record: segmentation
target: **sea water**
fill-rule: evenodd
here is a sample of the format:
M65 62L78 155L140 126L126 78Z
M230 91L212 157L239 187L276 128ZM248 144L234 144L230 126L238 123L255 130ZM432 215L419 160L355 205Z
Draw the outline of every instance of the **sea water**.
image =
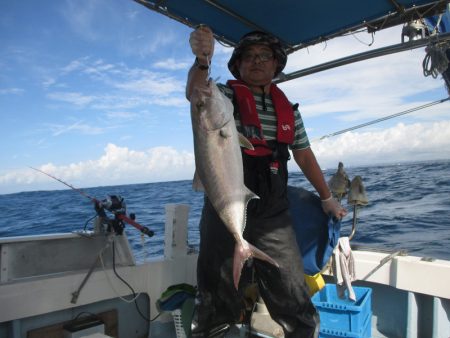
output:
M351 180L357 175L362 177L369 201L367 206L358 208L356 231L352 244L390 251L406 250L408 254L450 260L450 161L432 161L434 162L407 163L366 167L349 167L345 169ZM108 195L121 195L125 200L128 213L135 213L137 222L148 227L156 233L153 237L142 237L134 227L127 225L125 229L138 263L153 258L163 256L164 242L165 204L189 204L188 242L190 247L197 250L199 243L198 225L203 201L203 194L192 191L191 181L178 181L89 188L83 189L87 194L101 200ZM92 217L96 215L92 202L75 191L70 190L39 191L0 195L0 204L2 208L2 216L0 222L0 237L5 237L69 232L92 228ZM342 222L341 236L348 236L351 231L354 209L344 199L343 204L349 212ZM290 175L289 184L313 190L301 173L295 172ZM336 169L329 169L324 172L327 181L333 175Z

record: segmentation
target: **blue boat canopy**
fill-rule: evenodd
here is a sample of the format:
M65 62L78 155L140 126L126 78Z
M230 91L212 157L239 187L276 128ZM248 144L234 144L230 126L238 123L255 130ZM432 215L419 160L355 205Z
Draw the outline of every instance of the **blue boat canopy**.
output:
M286 48L290 52L342 35L360 30L366 30L372 32L411 21L437 15L444 12L450 0L440 0L436 1L424 0L316 0L310 1L299 0L134 0L151 9L191 27L201 24L205 24L211 27L217 39L233 47L243 34L255 30L266 31L276 36L284 43Z

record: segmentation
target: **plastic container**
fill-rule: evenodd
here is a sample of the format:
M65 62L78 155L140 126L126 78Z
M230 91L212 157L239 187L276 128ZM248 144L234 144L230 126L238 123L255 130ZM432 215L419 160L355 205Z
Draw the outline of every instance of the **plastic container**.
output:
M346 298L341 300L337 294L336 285L327 283L323 289L312 297L312 301L319 313L321 322L320 327L320 338L337 337L361 337L365 338L371 336L371 318L372 314L371 305L371 301L372 289L363 287L353 287L356 297L355 302Z
M171 312L172 314L173 319L175 327L176 335L177 338L186 338L186 334L184 329L183 327L182 318L182 314L181 309L176 309Z
M321 328L319 334L319 338L333 338L338 337L359 338L370 338L371 336L371 316L369 316L366 320L366 322L362 331L358 333L354 332L337 330L324 328Z

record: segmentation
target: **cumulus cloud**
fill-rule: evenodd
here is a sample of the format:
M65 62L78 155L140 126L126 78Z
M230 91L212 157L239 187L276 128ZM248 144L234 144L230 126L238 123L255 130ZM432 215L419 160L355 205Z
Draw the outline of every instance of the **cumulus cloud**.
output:
M319 162L323 168L332 168L336 167L339 161L343 162L348 165L365 165L377 163L394 163L406 161L418 161L438 159L450 159L450 120L432 123L418 123L407 125L400 123L393 127L383 130L363 132L348 132L340 136L312 142L312 147Z
M98 159L58 166L52 163L41 165L39 169L72 184L77 184L78 187L85 187L140 183L186 179L192 178L194 171L194 155L190 152L177 150L172 147L156 147L141 151L133 150L110 143L105 147L103 155ZM52 180L42 174L30 169L21 169L0 174L0 192L5 193L19 191L36 190L44 187L48 187Z
M435 79L423 76L422 61L425 56L424 48L418 48L393 55L389 55L347 65L292 80L281 84L287 95L292 101L300 103L303 111L311 117L316 117L332 113L334 117L338 116L339 120L353 123L381 117L430 102L430 99L423 93L442 93L442 97L434 96L431 100L444 97L445 93L444 82L440 79ZM355 44L355 39L351 36L344 37L294 53L289 58L285 72L288 73L320 64L332 60L382 47L388 44L396 44L400 42L401 27L397 27L376 33L374 45L369 47L362 44ZM446 117L448 108L443 105L433 109L434 116ZM366 40L367 33L361 33Z
M335 168L340 160L347 166L353 166L383 163L396 163L404 161L417 161L450 158L450 120L431 123L418 123L407 125L400 123L393 127L383 130L377 130L365 132L349 132L337 137L312 142L312 147L320 164L323 169ZM195 166L194 153L189 151L181 151L171 147L157 147L144 150L134 150L110 143L105 147L103 155L95 160L91 160L59 166L49 163L38 168L65 181L76 183L80 187L90 187L95 186L139 183L188 179L192 178ZM35 190L40 187L48 187L49 179L33 170L24 169L6 172L0 175L0 190L4 193L16 191ZM290 170L296 170L294 161L290 161Z

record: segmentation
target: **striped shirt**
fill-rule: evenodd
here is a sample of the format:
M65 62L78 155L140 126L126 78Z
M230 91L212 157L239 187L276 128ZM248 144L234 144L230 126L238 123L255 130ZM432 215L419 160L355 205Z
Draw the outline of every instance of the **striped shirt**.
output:
M270 95L266 93L264 101L265 105L263 107L263 94L253 93L256 104L256 108L260 121L263 134L266 141L276 140L277 136L277 118ZM295 126L294 143L288 146L291 150L304 149L310 147L310 145L300 112L296 108L294 111ZM234 91L228 86L221 84L217 84L218 88L229 98L233 101ZM242 132L241 123L239 115L239 111L235 116L236 125L239 132Z

